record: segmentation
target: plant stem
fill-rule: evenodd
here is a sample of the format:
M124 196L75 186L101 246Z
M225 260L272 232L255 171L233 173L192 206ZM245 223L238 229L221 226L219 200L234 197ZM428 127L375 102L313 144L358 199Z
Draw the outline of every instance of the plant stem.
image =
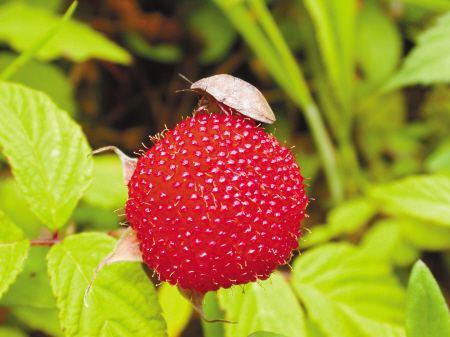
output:
M323 164L328 185L330 189L331 196L334 204L336 204L343 200L344 196L342 182L336 159L334 148L330 138L325 128L319 111L315 103L312 100L311 103L304 107L304 115L307 121L316 145L319 150L319 155Z
M31 47L21 54L10 63L0 74L0 80L8 80L12 76L22 67L34 57L48 42L52 37L58 33L63 25L73 14L78 4L78 1L74 1L70 6L61 19L60 22L53 27L45 34L34 43Z

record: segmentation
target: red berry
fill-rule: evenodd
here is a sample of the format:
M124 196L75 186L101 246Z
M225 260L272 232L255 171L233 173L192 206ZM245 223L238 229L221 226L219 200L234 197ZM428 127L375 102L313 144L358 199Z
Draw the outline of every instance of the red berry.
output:
M282 146L273 136L268 134L252 120L242 116L199 112L193 117L186 119L170 131L138 160L136 169L129 183L129 199L126 206L127 219L137 234L144 262L158 273L160 279L200 293L267 278L276 267L287 262L298 245L300 226L308 202L299 168L290 150Z

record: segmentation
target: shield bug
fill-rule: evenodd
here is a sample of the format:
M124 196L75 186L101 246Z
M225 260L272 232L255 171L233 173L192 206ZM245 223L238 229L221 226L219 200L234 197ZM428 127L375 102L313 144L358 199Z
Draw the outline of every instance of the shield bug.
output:
M241 114L261 122L272 124L276 119L272 110L262 93L253 85L239 78L226 74L220 74L204 78L192 83L190 89L197 92L204 94L213 99L216 104L222 111L227 112L227 107L235 110Z

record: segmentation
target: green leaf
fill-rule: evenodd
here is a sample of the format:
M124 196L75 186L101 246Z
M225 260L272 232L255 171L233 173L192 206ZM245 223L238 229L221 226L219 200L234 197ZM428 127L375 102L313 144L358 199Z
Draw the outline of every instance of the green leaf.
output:
M402 38L398 28L394 23L383 11L380 7L377 1L365 1L364 5L357 18L356 39L356 54L357 60L367 80L377 83L387 78L395 69L400 59L402 50Z
M0 180L0 207L4 212L16 225L22 229L28 238L37 238L44 226L40 220L34 215L25 199L23 194L12 177L8 177Z
M374 258L382 260L390 264L393 264L401 266L408 266L418 259L419 251L417 247L416 247L403 236L401 227L398 223L402 220L394 219L385 219L378 221L365 233L360 247L365 250L367 254L371 254Z
M179 46L172 44L161 44L152 45L139 35L135 33L129 33L125 35L125 41L128 46L136 55L152 60L159 62L166 63L175 63L179 62L183 56L182 52Z
M28 253L29 241L25 239L21 230L14 225L11 221L4 213L0 211L0 291L0 299L9 287L15 280L18 274L22 270L23 265Z
M11 286L9 290L0 301L0 305L11 307L29 307L47 309L56 309L56 302L51 289L49 277L47 271L46 256L49 250L49 247L32 247L29 252L29 255L24 265L23 270L18 277L15 283Z
M353 54L355 37L356 12L357 4L355 0L343 0L338 2L330 0L304 0L304 4L310 15L314 24L319 45L323 60L333 87L338 92L338 96L344 105L348 104L352 85L354 56Z
M268 331L292 337L305 337L304 316L303 311L295 298L294 294L281 274L275 272L268 280L246 284L243 288L236 286L229 289L221 289L218 293L220 305L224 310L226 319L237 323L233 324L225 324L225 336L230 337L246 337L253 332L262 331Z
M62 0L20 0L20 1L28 3L31 5L36 6L43 7L54 12L58 11L57 10L61 9L61 6L64 1ZM0 0L0 4L6 3L9 2L17 2L17 0Z
M12 315L21 322L31 329L43 332L51 336L58 337L63 337L64 335L60 328L59 323L58 312L56 308L52 309L41 308L27 307L14 307L9 309Z
M57 67L47 63L39 62L35 60L31 60L22 67L9 79L11 82L15 82L23 84L29 87L43 92L49 96L57 105L71 114L74 115L76 111L76 106L73 89L68 79L62 71ZM0 69L4 68L12 62L17 56L12 53L2 52L4 53L0 53Z
M450 174L450 140L442 143L427 157L425 162L425 166L428 172L433 173L439 173Z
M13 173L18 184L29 204L31 209L45 225L54 230L59 228L66 223L81 196L91 181L92 161L90 148L79 126L65 112L61 110L44 94L15 84L0 83L0 145L12 168Z
M205 64L209 64L219 61L227 56L236 38L236 32L229 22L219 10L209 2L206 2L191 12L188 18L188 23L190 27L196 34L200 36L203 41L203 49L200 55L200 61Z
M450 249L450 227L443 227L431 222L420 221L415 219L403 219L398 222L402 235L408 242L419 249L432 251Z
M285 337L287 336L275 333L262 331L258 331L258 332L253 333L248 337Z
M62 57L70 59L76 62L82 62L92 58L97 58L118 63L127 64L131 62L131 57L128 52L106 38L85 24L72 19L66 23L59 33L52 38L37 54L36 57L43 60L49 60ZM49 27L52 27L59 22L59 17L55 15L50 11L44 8L40 7L31 6L21 2L11 2L0 7L0 41L6 41L11 47L20 52L26 50L38 39L48 31Z
M382 209L391 214L412 216L427 221L431 221L441 225L450 226L450 177L442 175L424 175L420 176L414 176L382 185L376 186L369 191L369 195L377 201Z
M297 258L294 264L293 279L293 286L306 308L308 316L323 332L326 336L357 337L404 336L400 325L403 321L404 293L392 273L389 266L378 259L373 258L364 251L347 244L342 243L324 245L309 251Z
M149 337L166 336L166 329L158 302L155 288L138 263L118 263L107 265L97 275L84 305L84 294L89 284L93 279L95 270L99 264L114 247L115 240L105 234L93 233L84 233L67 237L63 242L52 247L48 255L48 268L54 293L57 298L57 305L60 311L61 325L67 337L82 336L97 336L101 337L112 336L142 336Z
M0 337L27 337L28 335L18 329L15 328L2 326L1 328L0 326Z
M408 285L406 317L406 329L408 337L438 337L450 335L450 317L448 308L444 298L435 279L429 270L423 262L418 261L413 268Z
M167 283L163 283L158 290L158 297L162 312L163 318L165 319L167 326L167 331L168 337L175 337L180 336L190 319L192 314L192 305L186 298L181 295L176 286L173 286Z
M375 215L376 209L371 201L364 198L356 198L343 203L331 210L327 218L327 224L313 227L309 233L305 235L300 245L303 247L309 247L346 234L350 234L355 232L363 226Z
M418 84L427 85L437 83L448 83L450 80L450 12L438 18L436 24L424 32L420 35L416 46L407 56L401 68L387 84L384 90L390 90L404 86Z
M438 12L441 11L443 12L447 10L450 10L450 2L447 0L402 0L402 2L420 7Z
M111 210L95 207L83 202L81 202L74 211L73 215L73 219L77 225L81 228L87 228L91 230L107 231L112 230L116 230L121 219L118 213Z
M84 195L84 201L93 206L100 207L106 209L114 210L124 206L127 199L127 189L123 179L122 166L119 158L115 155L102 155L94 157L93 181L91 185Z

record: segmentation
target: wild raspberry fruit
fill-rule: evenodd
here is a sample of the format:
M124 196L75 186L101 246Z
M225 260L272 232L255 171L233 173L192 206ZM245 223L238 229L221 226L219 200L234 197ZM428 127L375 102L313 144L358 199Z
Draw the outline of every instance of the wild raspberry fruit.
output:
M126 205L126 215L139 240L144 262L158 273L160 279L200 293L267 278L276 267L287 262L293 250L297 248L301 222L308 202L299 168L289 149L282 146L273 136L268 134L251 119L242 116L199 112L193 117L187 119L165 134L163 138L138 159L137 165L129 184L129 199Z

